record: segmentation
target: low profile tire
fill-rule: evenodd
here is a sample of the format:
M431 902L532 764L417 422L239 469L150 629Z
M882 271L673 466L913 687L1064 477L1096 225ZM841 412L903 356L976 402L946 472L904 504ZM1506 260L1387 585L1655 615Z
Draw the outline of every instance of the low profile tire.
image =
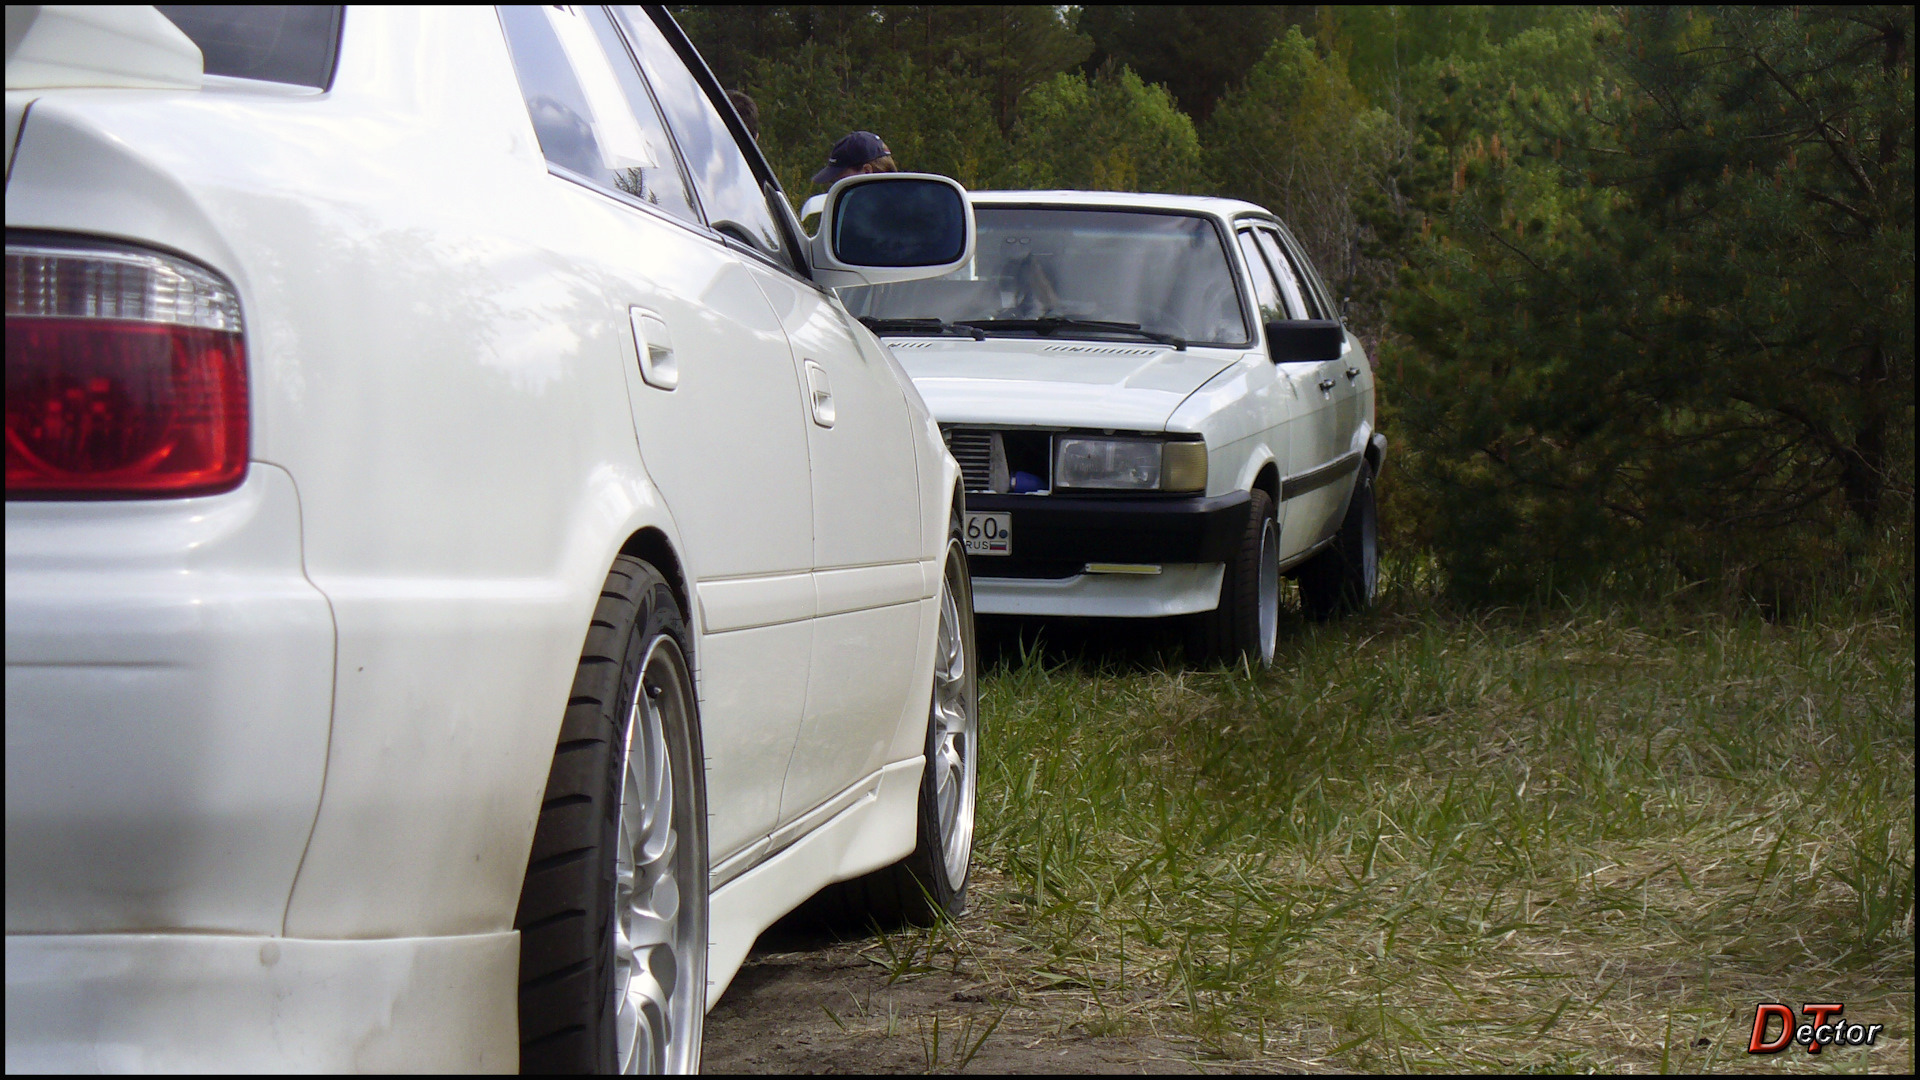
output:
M964 914L973 842L979 748L979 722L974 625L970 579L957 511L951 521L943 580L922 775L918 799L915 850L899 863L824 890L809 908L827 923L849 930L927 925Z
M1314 620L1325 621L1338 614L1363 610L1371 606L1376 596L1378 573L1377 524L1372 465L1363 460L1345 518L1332 543L1300 568L1298 580L1303 607Z
M1243 655L1263 667L1272 664L1277 641L1279 614L1279 530L1271 497L1261 489L1252 490L1246 528L1225 569L1217 609L1194 616L1190 628L1188 647L1197 662L1236 661Z
M600 594L572 687L548 780L514 925L521 933L519 1012L522 1072L699 1072L707 989L708 873L704 771L683 615L667 581L651 565L623 556L613 565Z

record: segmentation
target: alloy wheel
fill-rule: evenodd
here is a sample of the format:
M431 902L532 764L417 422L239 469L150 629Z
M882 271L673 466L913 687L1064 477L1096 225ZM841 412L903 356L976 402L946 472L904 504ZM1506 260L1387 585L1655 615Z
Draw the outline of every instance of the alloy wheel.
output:
M977 771L978 702L974 671L970 663L967 632L959 606L963 598L967 600L964 556L957 543L950 546L942 598L931 707L935 736L933 770L937 815L941 840L941 860L951 888L958 889L967 881L973 835Z
M696 1070L705 1008L706 906L693 891L706 886L695 878L704 822L694 811L689 761L674 762L668 732L690 731L693 712L687 667L678 645L663 635L649 649L626 727L627 748L618 823L613 908L615 1022L619 1071L626 1073L684 1073Z
M1257 605L1259 661L1264 666L1271 665L1276 651L1279 614L1279 531L1276 523L1269 518L1262 526L1257 588Z

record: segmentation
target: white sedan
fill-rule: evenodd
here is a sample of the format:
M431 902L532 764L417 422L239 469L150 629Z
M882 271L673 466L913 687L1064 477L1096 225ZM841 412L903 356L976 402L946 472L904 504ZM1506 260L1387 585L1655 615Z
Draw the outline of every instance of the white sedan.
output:
M948 273L972 257L973 215L951 180L902 174L848 178L831 192L823 238L809 242L722 91L665 10L619 7L8 8L6 73L6 1063L8 1070L698 1070L703 1018L762 929L824 887L884 922L959 913L969 878L978 726L960 472L909 379L831 289Z
M1280 575L1295 575L1308 612L1320 618L1371 603L1378 579L1373 482L1383 463L1387 440L1374 427L1374 375L1359 340L1343 327L1333 298L1284 225L1262 206L1227 199L1097 192L973 192L979 239L975 262L937 279L842 290L849 307L888 341L935 414L964 473L976 610L982 613L1116 617L1191 616L1192 652L1271 663L1275 647Z

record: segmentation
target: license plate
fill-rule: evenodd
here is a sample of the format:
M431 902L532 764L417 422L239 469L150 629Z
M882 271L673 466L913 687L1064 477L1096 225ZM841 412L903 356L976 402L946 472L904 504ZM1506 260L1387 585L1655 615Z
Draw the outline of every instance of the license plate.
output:
M1011 515L1004 512L970 512L965 515L964 532L964 544L968 555L1006 556L1011 554Z

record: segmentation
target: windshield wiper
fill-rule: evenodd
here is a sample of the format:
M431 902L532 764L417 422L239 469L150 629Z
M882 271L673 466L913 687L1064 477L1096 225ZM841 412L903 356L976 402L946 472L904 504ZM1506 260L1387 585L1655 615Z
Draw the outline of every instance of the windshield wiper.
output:
M860 321L875 334L892 333L920 333L953 334L969 336L977 340L985 340L987 335L984 331L966 324L950 324L937 318L888 318L860 317Z
M1176 350L1184 351L1187 344L1184 339L1156 331L1144 329L1137 323L1052 316L1036 319L977 319L953 325L983 330L1026 330L1049 336L1060 330L1085 330L1121 333L1172 346Z

